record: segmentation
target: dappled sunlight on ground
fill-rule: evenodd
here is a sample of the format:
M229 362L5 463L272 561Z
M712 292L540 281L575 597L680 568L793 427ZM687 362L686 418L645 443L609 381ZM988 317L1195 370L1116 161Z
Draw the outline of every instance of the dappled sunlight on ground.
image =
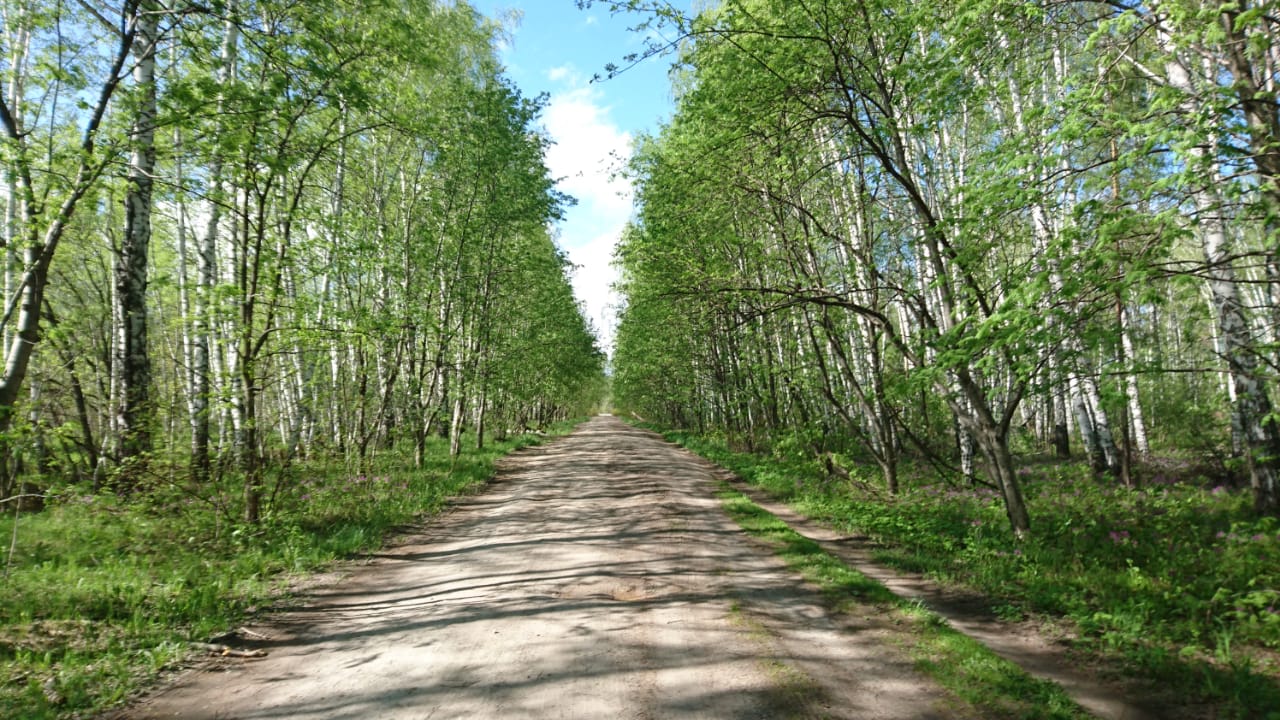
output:
M129 717L246 718L443 718L447 717L714 718L785 717L916 718L949 717L941 693L919 677L896 649L884 642L874 618L834 620L814 593L726 519L713 495L714 484L704 462L614 418L598 417L560 441L514 453L485 493L463 499L445 516L400 546L372 556L342 580L314 588L294 598L294 607L254 628L269 639L245 645L269 651L264 661L224 662L187 674L178 685L133 711Z

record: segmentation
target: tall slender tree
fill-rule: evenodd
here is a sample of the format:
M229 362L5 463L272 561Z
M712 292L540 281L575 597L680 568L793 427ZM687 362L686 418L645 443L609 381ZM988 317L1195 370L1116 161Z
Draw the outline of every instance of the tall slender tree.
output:
M118 428L120 435L119 459L126 463L139 461L151 448L152 413L151 398L151 363L148 345L148 322L147 299L149 252L152 235L153 190L156 171L156 135L157 113L156 58L160 37L161 6L153 0L142 0L138 5L131 51L133 60L132 123L129 135L130 152L125 195L125 224L115 265L115 283L117 339L115 364L120 400ZM126 476L121 485L127 488L135 480Z

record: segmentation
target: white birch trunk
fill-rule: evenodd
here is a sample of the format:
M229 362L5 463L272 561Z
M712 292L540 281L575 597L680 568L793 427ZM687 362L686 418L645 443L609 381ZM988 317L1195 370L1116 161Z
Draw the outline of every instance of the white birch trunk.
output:
M215 341L214 300L218 277L218 240L225 194L223 171L224 159L220 151L214 155L209 171L209 197L206 226L197 253L197 288L194 306L192 374L195 383L192 395L192 449L191 472L193 481L200 485L210 478L211 426L214 412L210 408L217 378L227 377L221 370L221 352L214 352L212 346ZM238 0L228 0L218 76L220 91L218 106L220 114L226 107L225 96L229 85L235 81L238 52ZM219 422L219 449L226 446L226 422Z
M1095 471L1108 470L1114 475L1120 467L1120 460L1105 409L1102 405L1096 383L1092 378L1082 374L1078 367L1083 347L1077 335L1072 329L1067 328L1068 339L1064 346L1074 356L1068 369L1068 383L1073 387L1072 392L1081 404L1076 406L1076 416L1080 433L1089 452ZM1043 203L1037 201L1030 204L1031 226L1034 247L1038 255L1045 258L1051 288L1054 295L1060 295L1064 285L1060 264L1049 254L1054 224ZM1027 135L1028 129L1025 118L1025 101L1021 87L1016 78L1009 81L1013 125L1019 134ZM1060 55L1055 55L1055 67L1058 74L1062 73ZM1055 358L1049 367L1057 367L1063 363ZM1007 38L1002 36L1002 46L1007 48L1009 44ZM1069 214L1071 210L1069 203L1061 212ZM1034 181L1038 184L1042 180L1037 176ZM1027 171L1034 172L1034 166Z
M148 256L151 237L152 200L156 160L155 129L157 114L157 96L155 75L160 11L155 0L144 0L140 6L133 46L136 107L130 137L131 150L126 180L125 227L115 269L117 352L114 369L118 375L120 401L118 405L119 462L126 465L121 480L123 489L133 482L128 464L151 449L151 365L148 347L147 287L148 283Z
M1150 452L1149 439L1140 400L1137 374L1128 371L1125 376L1125 389L1132 436L1136 449L1141 457L1147 457ZM1136 359L1135 350L1131 335L1129 313L1126 307L1121 306L1120 315L1121 346L1126 364L1132 364Z
M1249 332L1248 315L1240 300L1232 256L1232 249L1216 188L1221 182L1221 169L1216 157L1217 145L1215 141L1206 146L1196 146L1189 151L1190 161L1207 172L1211 185L1191 190L1192 200L1196 207L1209 287L1213 299L1224 356L1236 395L1235 407L1247 447L1245 455L1255 496L1255 507L1260 513L1280 514L1280 436L1265 382L1258 370L1259 362L1256 346ZM1185 93L1187 110L1194 111L1197 86L1187 68L1195 65L1184 65L1167 33L1162 28L1157 31L1158 42L1167 52L1166 72L1170 85Z

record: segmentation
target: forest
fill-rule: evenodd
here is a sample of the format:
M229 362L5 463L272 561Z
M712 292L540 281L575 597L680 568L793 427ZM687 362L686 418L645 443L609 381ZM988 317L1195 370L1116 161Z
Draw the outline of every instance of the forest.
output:
M637 203L615 253L622 304L610 357L576 299L555 224L572 204L546 168L545 96L527 97L505 74L498 56L507 28L456 0L0 0L0 197L3 201L0 353L0 535L6 541L0 611L0 717L82 717L120 704L188 659L197 646L278 601L290 579L367 551L491 477L498 459L604 408L656 430L838 528L882 544L879 560L983 594L1003 618L1068 623L1081 652L1188 695L1218 717L1274 717L1280 694L1280 127L1280 5L1272 0L720 0L688 14L661 0L578 0L636 16L651 45L604 70L616 75L635 62L670 61L675 113L656 133L638 139L627 168Z
M144 491L154 477L181 471L198 484L233 470L243 478L244 519L252 524L261 515L264 466L325 455L360 462L377 450L406 443L421 456L428 435L445 433L456 456L466 427L480 443L486 428L525 428L564 418L595 393L603 359L570 294L566 262L547 230L568 199L557 193L541 159L546 140L533 128L542 100L526 98L503 78L492 48L498 28L466 5L391 2L328 4L230 1L210 4L14 2L4 6L5 252L4 374L0 381L6 497L22 482L41 492L42 474L123 492Z
M1280 105L1280 6L1270 2L1181 0L1084 2L845 0L726 0L694 18L659 12L653 22L679 28L675 116L657 133L640 141L630 170L637 187L637 213L617 251L625 297L612 364L614 403L660 428L680 428L682 441L837 523L895 543L891 561L968 582L995 597L1017 598L1010 607L1072 617L1101 647L1120 649L1150 677L1170 677L1171 655L1207 653L1234 670L1272 667L1279 638L1280 424L1274 405L1280 356Z
M536 122L546 98L524 96L503 74L496 52L504 27L464 3L423 1L167 0L5 0L0 6L0 91L3 305L0 327L0 481L6 552L0 655L10 670L0 692L0 715L29 717L111 701L136 667L173 654L155 627L200 623L250 603L264 575L379 542L383 531L440 500L446 476L476 482L513 438L589 412L602 392L604 356L571 291L569 262L553 240L553 223L573 200L557 191L543 161L547 140ZM209 573L216 557L241 565Z

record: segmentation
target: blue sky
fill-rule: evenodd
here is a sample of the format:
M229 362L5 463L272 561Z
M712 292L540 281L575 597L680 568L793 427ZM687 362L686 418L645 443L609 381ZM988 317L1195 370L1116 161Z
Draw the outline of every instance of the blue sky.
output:
M624 55L642 49L645 37L628 29L644 19L633 15L612 15L602 5L579 11L574 0L472 0L473 6L490 17L503 17L513 10L520 16L501 55L509 76L528 97L547 92L550 100L541 123L555 143L545 159L553 176L561 178L560 189L579 200L558 228L558 242L576 266L574 288L606 346L611 345L616 302L608 287L617 277L610 264L613 247L631 213L631 191L626 181L610 178L616 167L630 155L631 143L640 132L654 132L672 111L672 98L667 74L670 58L651 59L610 80L590 81L610 63L622 64ZM687 7L692 0L683 0L675 4Z

